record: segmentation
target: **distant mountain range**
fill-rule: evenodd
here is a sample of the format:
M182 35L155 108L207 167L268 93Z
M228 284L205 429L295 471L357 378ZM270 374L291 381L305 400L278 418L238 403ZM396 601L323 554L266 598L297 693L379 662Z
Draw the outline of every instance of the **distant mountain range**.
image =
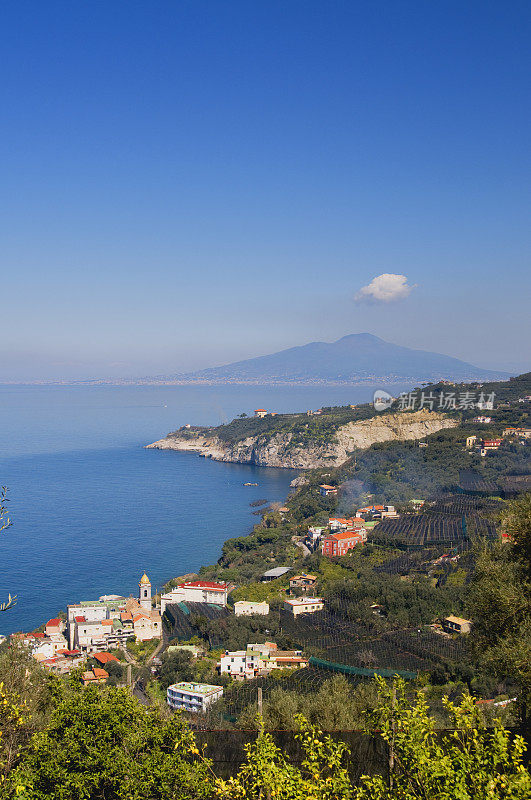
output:
M483 369L446 355L391 344L372 334L361 333L348 335L333 343L317 342L291 348L269 355L253 358L178 376L176 380L223 383L299 383L304 384L327 383L352 383L383 379L389 382L414 381L433 381L444 379L457 381L478 380L502 380L508 377L508 373Z

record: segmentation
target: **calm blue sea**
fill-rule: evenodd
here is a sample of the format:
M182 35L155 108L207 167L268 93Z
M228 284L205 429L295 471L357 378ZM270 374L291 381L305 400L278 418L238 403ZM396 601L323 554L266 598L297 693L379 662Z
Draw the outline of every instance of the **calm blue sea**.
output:
M0 634L32 629L71 603L112 593L125 594L136 593L139 578L145 569L156 588L171 577L216 561L226 538L247 533L256 521L249 503L260 498L278 502L285 499L293 471L218 463L190 454L151 450L142 447L184 424L218 424L257 407L289 411L370 400L374 391L369 387L119 387L0 387L0 417L2 434L0 456L0 484L9 487L11 528L0 534L0 600L9 593L19 596L15 609L0 615ZM243 487L246 481L258 482L258 487ZM393 386L394 392L407 388Z

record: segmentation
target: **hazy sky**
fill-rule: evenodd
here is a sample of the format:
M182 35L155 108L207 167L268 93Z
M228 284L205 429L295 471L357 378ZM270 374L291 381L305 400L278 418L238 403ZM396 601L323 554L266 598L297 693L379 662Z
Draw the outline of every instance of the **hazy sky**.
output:
M2 317L0 379L169 373L221 363L319 339L330 341L348 333L369 331L395 343L441 352L489 367L529 370L531 66L531 4L526 2L299 0L124 0L77 2L8 0L0 5L0 105Z

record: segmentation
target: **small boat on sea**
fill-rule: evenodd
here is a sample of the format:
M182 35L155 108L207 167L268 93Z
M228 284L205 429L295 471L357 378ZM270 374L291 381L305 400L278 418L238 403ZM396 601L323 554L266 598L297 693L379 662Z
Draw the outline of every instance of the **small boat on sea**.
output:
M258 486L258 483L247 482L242 485L246 486Z

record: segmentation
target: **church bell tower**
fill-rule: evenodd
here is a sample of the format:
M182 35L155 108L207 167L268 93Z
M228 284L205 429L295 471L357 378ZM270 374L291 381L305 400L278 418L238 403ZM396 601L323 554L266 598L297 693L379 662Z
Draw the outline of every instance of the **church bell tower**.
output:
M152 607L151 600L151 583L146 573L144 573L140 580L139 585L139 603L142 609L147 611L151 611Z

